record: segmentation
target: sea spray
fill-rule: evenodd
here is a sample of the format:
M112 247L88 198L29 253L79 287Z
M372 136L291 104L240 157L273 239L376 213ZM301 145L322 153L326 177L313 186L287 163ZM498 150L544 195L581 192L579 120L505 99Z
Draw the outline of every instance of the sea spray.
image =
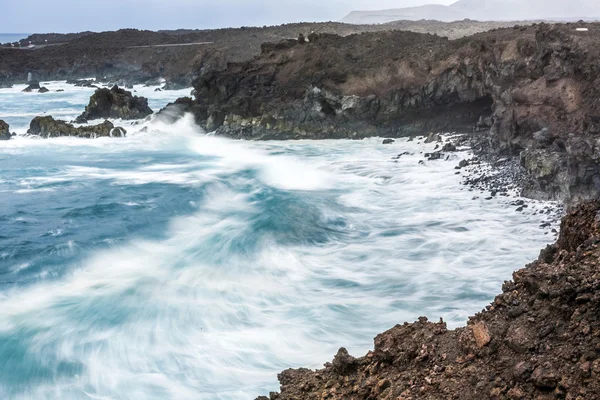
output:
M0 397L14 399L142 398L147 399L245 399L277 389L276 373L290 367L318 367L344 345L354 354L362 354L372 346L372 336L396 324L423 315L445 318L453 327L487 304L510 273L537 254L538 249L553 239L539 228L540 216L533 213L544 204L533 202L525 213L516 213L508 198L474 199L453 167L468 153L454 153L449 161L419 162L436 145L400 140L384 147L378 138L356 141L245 142L207 136L187 117L172 125L153 120L128 127L128 137L91 140L64 138L41 140L22 137L0 144L3 230L0 235L0 361Z

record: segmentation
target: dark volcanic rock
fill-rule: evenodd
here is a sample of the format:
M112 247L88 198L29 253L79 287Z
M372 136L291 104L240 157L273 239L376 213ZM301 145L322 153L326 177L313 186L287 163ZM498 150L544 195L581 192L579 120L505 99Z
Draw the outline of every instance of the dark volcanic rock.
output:
M167 78L163 90L180 90L188 88L191 88L192 84L192 79L188 76L180 76L178 77Z
M196 122L199 123L201 116L201 111L200 107L196 105L192 99L188 97L178 98L174 103L170 103L162 109L157 113L157 119L167 123L173 123L177 120L182 117L187 113L192 113L196 119Z
M74 136L84 138L111 137L120 137L125 136L126 131L119 127L115 128L111 122L106 121L99 125L76 127L64 121L56 120L50 116L44 117L37 117L32 120L30 124L30 128L27 133L32 135L36 135L45 138L65 136Z
M75 121L82 123L89 120L110 118L119 119L143 119L154 112L149 108L147 99L143 97L133 96L131 92L121 89L116 85L112 89L102 88L95 91L94 95L91 96L90 101L83 114L78 117Z
M39 82L30 82L28 87L27 87L22 91L25 92L31 92L35 90L40 90L41 88L39 84Z
M573 24L555 25L544 24L516 29L501 29L451 41L441 37L400 31L343 36L327 34L311 34L307 43L291 40L263 45L260 57L241 63L230 63L225 70L199 73L194 81L197 120L208 129L209 121L218 134L247 139L359 138L378 135L394 137L436 132L480 132L486 151L511 158L521 156L523 168L530 177L524 188L524 194L530 197L574 202L597 197L600 192L600 167L598 163L600 126L600 24L594 22L585 33L577 32Z
M386 145L384 144L391 144L395 142L393 139L384 139L382 143L382 144Z
M46 87L42 87L37 91L40 93L48 93L49 91Z
M343 348L323 370L314 371L305 369L283 371L279 376L282 393L273 393L269 398L280 400L328 399L332 400L359 399L422 399L427 400L450 399L462 400L505 399L600 399L600 272L600 201L582 205L563 219L559 241L541 252L539 259L513 275L513 281L504 283L501 293L485 310L471 318L465 327L449 331L443 321L433 323L422 317L416 323L399 325L377 336L374 341L374 350L363 357L353 359Z
M2 120L0 120L0 140L8 140L11 138L11 134L9 130L9 125L5 122Z

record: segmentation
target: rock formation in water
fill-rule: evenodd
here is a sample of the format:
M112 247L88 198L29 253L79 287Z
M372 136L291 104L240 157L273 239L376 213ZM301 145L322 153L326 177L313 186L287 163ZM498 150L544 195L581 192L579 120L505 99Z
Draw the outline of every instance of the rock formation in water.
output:
M0 121L0 140L10 140L11 136L10 129L9 131L9 126L5 121L1 120Z
M231 64L225 71L201 74L194 82L196 100L194 107L195 118L206 128L231 137L249 139L358 138L375 135L395 137L434 131L480 132L489 151L507 156L522 157L523 165L531 177L524 194L536 198L579 201L596 197L600 190L600 167L596 161L600 148L597 142L600 126L600 24L538 25L492 31L457 40L406 32L368 33L343 37L332 35L309 35L309 42L302 44L295 40L263 45L261 56L251 61ZM583 25L588 31L577 31Z
M126 130L120 127L115 127L109 120L97 125L76 127L64 121L56 120L50 116L44 117L36 117L31 121L29 129L27 133L45 138L59 137L64 136L71 136L85 138L114 137L124 137L126 134Z
M434 323L422 318L416 323L399 325L375 338L373 350L363 357L354 358L342 347L331 363L318 371L304 369L283 371L279 376L282 393L271 393L270 400L354 399L427 400L452 399L463 400L500 399L600 399L600 202L584 204L563 219L559 240L542 251L538 260L513 275L513 281L504 283L502 293L483 311L470 319L466 327L448 331L444 322Z
M35 81L34 82L30 82L28 86L24 89L23 88L23 92L28 92L37 91L41 89L39 82Z
M148 104L148 100L143 97L133 96L131 92L121 89L117 85L111 89L105 88L97 89L90 99L90 101L84 112L76 119L76 122L83 123L90 120L110 118L117 119L142 119L153 113Z

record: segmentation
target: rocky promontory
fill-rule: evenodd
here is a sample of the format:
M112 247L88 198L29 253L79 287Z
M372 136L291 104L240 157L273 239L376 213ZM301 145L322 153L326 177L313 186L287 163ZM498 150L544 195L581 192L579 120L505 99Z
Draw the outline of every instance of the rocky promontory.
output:
M470 319L467 326L449 331L444 322L429 322L425 317L414 323L399 325L376 337L373 350L363 357L354 358L342 347L331 363L326 363L324 369L316 371L306 369L288 370L280 374L281 392L258 400L367 399L412 400L551 399L600 399L600 202L591 202L579 207L563 219L560 236L557 242L542 251L538 260L513 274L513 281L505 282L500 295L483 311Z
M120 127L115 127L110 121L106 121L100 124L96 125L76 127L64 121L56 120L49 115L44 117L36 117L31 121L29 129L27 133L31 135L35 135L44 138L51 138L65 136L71 136L83 138L116 137L124 137L126 134L126 130Z
M85 110L75 121L79 123L84 123L90 120L111 118L116 119L125 119L129 120L136 119L142 119L153 113L148 104L148 100L143 97L133 96L131 92L122 89L115 85L112 89L104 88L97 89L90 99L90 101Z
M504 156L522 158L522 165L531 178L524 189L524 194L531 197L573 202L593 198L600 192L600 170L595 160L600 151L596 138L600 132L600 37L600 24L538 24L491 31L455 40L432 35L398 31L359 34L344 37L328 34L312 34L305 40L292 40L263 44L261 56L250 61L230 64L226 70L200 74L194 82L195 91L194 116L207 130L235 138L254 139L287 139L360 138L374 135L392 137L438 132L478 132L487 151Z

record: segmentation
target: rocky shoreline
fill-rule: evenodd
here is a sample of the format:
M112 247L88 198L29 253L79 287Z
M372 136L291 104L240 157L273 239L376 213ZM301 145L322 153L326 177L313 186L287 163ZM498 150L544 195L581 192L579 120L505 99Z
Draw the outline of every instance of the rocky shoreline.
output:
M228 137L254 140L285 139L359 138L377 135L389 137L411 136L425 132L474 132L472 141L477 151L502 158L517 159L530 177L524 185L524 195L538 199L564 201L570 204L595 198L600 188L600 171L595 160L599 150L595 138L600 132L600 84L600 52L596 44L600 37L600 24L569 24L520 26L492 31L456 40L408 32L365 33L343 37L329 34L312 34L305 40L292 40L263 45L261 55L250 61L229 64L228 69L203 74L194 81L195 99L181 101L205 129ZM588 31L579 31L581 25Z
M283 371L279 376L282 391L257 400L344 399L461 399L600 399L600 275L598 269L600 234L600 202L590 202L578 207L563 219L560 236L555 244L543 250L538 260L513 274L513 281L505 282L500 295L484 310L470 319L465 327L450 331L441 319L437 324L421 317L417 323L399 325L375 338L373 350L363 357L354 358L342 347L331 363L326 363L324 369L316 371L304 369Z

